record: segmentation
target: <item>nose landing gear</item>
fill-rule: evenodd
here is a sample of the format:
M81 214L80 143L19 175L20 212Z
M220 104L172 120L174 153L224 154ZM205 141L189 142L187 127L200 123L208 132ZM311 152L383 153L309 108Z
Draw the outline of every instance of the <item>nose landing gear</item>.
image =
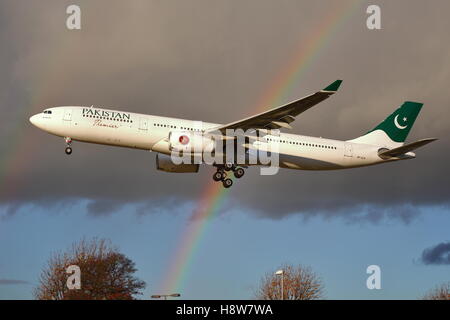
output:
M72 148L68 146L65 148L65 152L68 156L69 155L72 153Z
M72 142L72 139L70 137L66 137L64 138L67 146L66 145L65 152L68 156L69 155L72 153L72 148L70 146Z

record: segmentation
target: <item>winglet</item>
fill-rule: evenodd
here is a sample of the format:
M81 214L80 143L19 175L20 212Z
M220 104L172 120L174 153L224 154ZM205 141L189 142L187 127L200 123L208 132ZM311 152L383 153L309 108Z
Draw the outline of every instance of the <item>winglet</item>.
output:
M322 90L323 91L336 92L340 86L343 80L337 80L335 81Z

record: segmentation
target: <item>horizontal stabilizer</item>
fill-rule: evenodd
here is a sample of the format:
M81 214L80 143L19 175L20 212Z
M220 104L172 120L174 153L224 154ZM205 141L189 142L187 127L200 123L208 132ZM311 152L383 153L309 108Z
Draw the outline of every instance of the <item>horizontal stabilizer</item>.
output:
M386 159L400 156L406 153L414 150L425 145L434 141L438 139L435 138L429 138L425 139L422 139L412 143L407 144L397 148L387 150L385 149L381 149L378 154L381 158Z

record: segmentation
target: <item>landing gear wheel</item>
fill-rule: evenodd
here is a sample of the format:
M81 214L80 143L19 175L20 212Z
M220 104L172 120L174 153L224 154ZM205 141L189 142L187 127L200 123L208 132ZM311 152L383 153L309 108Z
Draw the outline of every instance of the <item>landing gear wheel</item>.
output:
M234 176L239 179L240 178L245 174L245 172L243 168L237 168L234 172Z
M233 182L231 179L227 178L228 179L223 180L223 184L224 188L230 188L232 186Z
M235 167L233 163L225 163L224 166L225 171L229 171L234 170Z
M225 178L225 174L221 171L218 171L214 173L213 176L213 180L216 181L221 181Z
M72 153L72 148L68 146L68 147L65 148L65 152L68 156L69 155Z

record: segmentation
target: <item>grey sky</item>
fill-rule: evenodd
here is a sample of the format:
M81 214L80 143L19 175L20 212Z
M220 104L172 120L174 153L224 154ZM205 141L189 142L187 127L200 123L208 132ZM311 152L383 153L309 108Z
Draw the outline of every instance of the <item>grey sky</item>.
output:
M37 130L28 121L29 116L49 106L68 105L87 105L110 106L123 110L223 123L233 121L257 112L256 105L279 73L289 62L318 26L342 1L213 1L77 1L82 10L82 31L68 31L65 27L65 7L73 1L6 1L0 3L0 108L2 115L0 124L0 204L11 208L31 202L44 206L64 205L81 198L94 200L87 208L94 214L105 214L133 201L162 206L174 205L178 201L196 201L204 185L211 179L212 169L204 167L198 175L177 175L155 171L155 153L76 143L71 157L65 156L63 140ZM301 77L278 103L297 98L318 90L338 78L345 79L340 91L330 99L301 115L294 124L294 133L344 139L359 136L380 122L405 100L423 101L424 107L408 139L436 137L440 140L418 151L415 160L353 170L329 172L280 171L277 176L259 176L259 170L250 169L244 178L235 184L227 197L230 205L249 207L257 214L275 219L290 214L350 215L352 210L370 207L366 218L373 220L385 215L407 221L417 214L417 207L426 205L449 206L450 186L448 181L449 123L450 43L448 39L450 2L442 0L431 6L425 1L377 1L382 9L382 31L368 31L365 26L365 5L361 7L332 32Z

